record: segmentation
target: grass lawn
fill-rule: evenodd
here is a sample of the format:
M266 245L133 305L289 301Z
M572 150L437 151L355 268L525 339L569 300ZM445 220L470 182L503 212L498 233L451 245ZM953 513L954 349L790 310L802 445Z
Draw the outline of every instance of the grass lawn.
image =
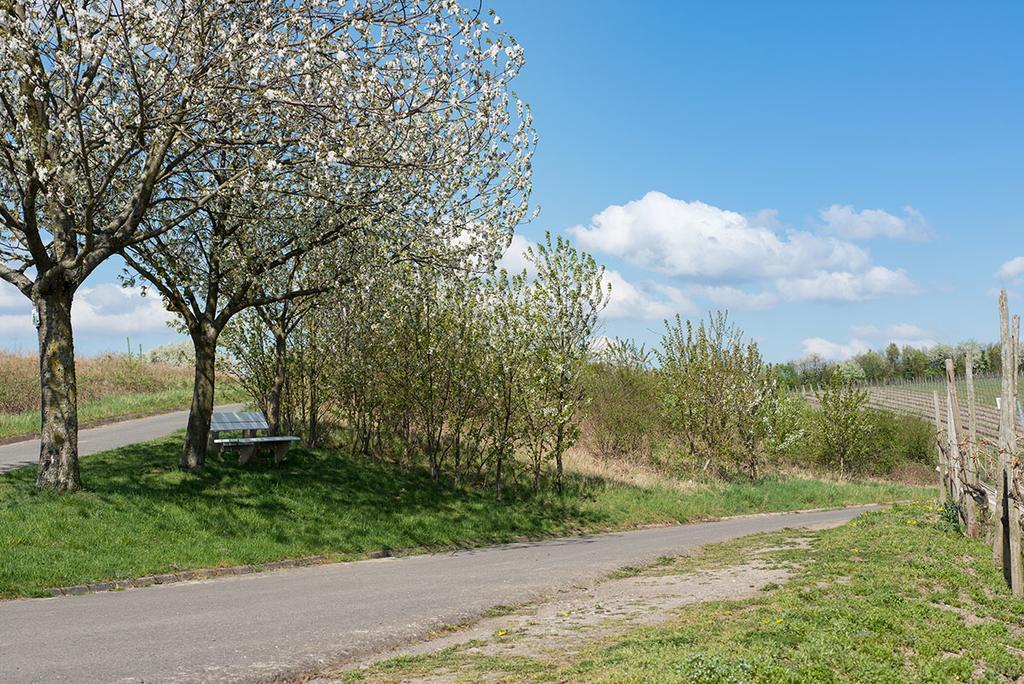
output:
M275 468L263 458L242 468L232 457L222 463L213 460L202 474L188 474L176 468L181 438L171 438L86 457L81 464L85 492L63 497L34 488L34 467L0 475L0 598L43 594L48 587L133 577L182 569L265 562L321 553L340 559L357 558L378 550L505 542L519 536L537 536L627 527L645 523L690 521L708 517L915 498L923 495L921 488L873 483L828 483L802 479L782 479L682 491L659 487L633 487L593 478L571 477L564 499L551 495L535 498L513 491L501 505L490 494L431 482L423 470L404 470L328 451L294 450L285 464Z
M757 598L698 604L683 609L667 624L624 631L587 646L578 655L558 661L529 658L499 658L476 656L470 648L460 647L427 656L398 658L363 672L349 673L348 679L385 682L444 670L458 672L453 681L473 681L486 672L492 681L575 682L675 682L698 683L755 682L1003 682L1024 680L1024 602L1013 598L992 561L990 547L951 530L932 505L919 503L866 514L842 527L813 534L809 548L786 543L786 537L808 537L806 530L761 535L707 548L696 556L662 562L642 571L651 574L681 573L742 562L756 549L768 546L767 562L795 568L795 575L783 584L767 585Z
M125 393L104 396L79 403L79 420L82 427L128 416L137 417L188 408L192 399L192 386L190 381L187 385L155 391ZM40 415L38 409L14 413L0 413L0 439L4 439L37 434L40 427ZM237 384L221 380L217 385L217 403L229 403L246 401L248 397Z

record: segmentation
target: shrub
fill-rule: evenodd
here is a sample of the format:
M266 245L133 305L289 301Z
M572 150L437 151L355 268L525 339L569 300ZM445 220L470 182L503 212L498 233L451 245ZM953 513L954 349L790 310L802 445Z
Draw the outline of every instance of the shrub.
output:
M667 323L658 353L660 401L666 424L683 442L703 473L729 477L741 473L754 480L758 477L766 458L773 456L776 450L776 416L781 395L779 382L773 368L763 361L756 342L745 340L742 331L728 321L726 312L716 312L696 326L676 316L674 324Z
M870 414L865 409L868 393L856 387L853 382L838 370L832 372L827 385L816 393L821 408L816 423L816 444L821 462L837 469L840 477L846 476L848 470L860 470L871 448L873 427Z
M649 461L652 453L652 441L657 440L661 431L655 374L650 365L650 352L633 341L616 339L596 355L585 376L586 392L590 402L587 419L587 439L600 457L633 457Z

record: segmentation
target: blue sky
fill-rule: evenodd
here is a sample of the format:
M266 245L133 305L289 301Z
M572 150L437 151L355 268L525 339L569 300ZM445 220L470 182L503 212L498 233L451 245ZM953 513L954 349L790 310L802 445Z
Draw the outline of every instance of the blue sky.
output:
M492 6L526 50L527 65L514 87L532 107L540 140L535 160L534 202L541 207L540 218L522 229L516 248L548 231L568 235L609 267L614 296L602 332L656 342L664 315L698 316L709 308L726 307L772 360L787 360L815 350L837 358L894 339L917 344L997 337L994 293L1000 286L1021 289L1024 260L997 271L1024 252L1018 213L1024 184L1024 50L1019 39L1024 25L1024 5L1007 3L645 3L496 0ZM96 273L75 312L79 351L123 350L126 336L147 347L174 337L164 326L159 304L117 289L113 264ZM21 302L0 289L1 345L32 352L35 338Z

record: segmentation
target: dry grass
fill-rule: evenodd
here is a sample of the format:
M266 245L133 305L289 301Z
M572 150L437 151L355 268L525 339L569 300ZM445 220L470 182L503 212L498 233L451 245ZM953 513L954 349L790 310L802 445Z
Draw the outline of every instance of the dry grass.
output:
M78 358L76 364L78 377L80 402L87 403L118 395L155 392L191 386L194 371L187 367L148 363L130 358L124 355L106 355L92 358ZM38 359L33 355L16 355L0 352L0 413L11 414L38 410L40 401Z
M700 486L692 480L681 480L662 473L637 459L618 459L597 456L586 444L586 439L581 443L571 448L564 454L564 464L567 471L590 477L594 477L620 484L644 488L659 487L680 491L689 491Z

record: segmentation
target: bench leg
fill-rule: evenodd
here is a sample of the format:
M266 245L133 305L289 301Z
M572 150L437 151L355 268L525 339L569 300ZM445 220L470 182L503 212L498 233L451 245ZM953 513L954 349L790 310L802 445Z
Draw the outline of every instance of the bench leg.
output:
M212 431L209 433L207 449L210 454L219 461L223 460L222 456L223 452L223 446L215 443L215 441L218 437L218 432Z
M239 464L246 464L253 456L256 449L256 445L245 445L239 447Z
M278 464L285 460L288 451L290 446L291 442L282 442L274 445L274 463Z

